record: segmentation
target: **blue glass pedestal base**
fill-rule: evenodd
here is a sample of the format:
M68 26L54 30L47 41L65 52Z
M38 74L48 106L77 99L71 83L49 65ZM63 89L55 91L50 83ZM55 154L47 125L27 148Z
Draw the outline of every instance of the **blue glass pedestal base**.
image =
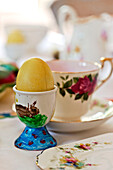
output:
M46 128L47 127L35 128L26 127L22 133L17 139L15 142L15 146L18 148L28 150L44 150L48 148L56 146L56 144L57 144L55 139L50 135Z

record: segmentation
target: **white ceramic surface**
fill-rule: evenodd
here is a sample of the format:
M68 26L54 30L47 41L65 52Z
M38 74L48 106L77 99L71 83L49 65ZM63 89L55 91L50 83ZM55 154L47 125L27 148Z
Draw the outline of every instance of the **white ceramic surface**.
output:
M49 91L39 92L28 92L20 91L16 89L16 86L14 86L13 89L15 93L15 104L23 108L24 107L29 109L32 106L37 108L38 110L39 108L39 114L43 115L47 117L47 119L45 123L45 125L49 122L52 117L54 113L55 108L56 98L57 87L55 86L54 85L54 89Z
M26 44L24 43L20 44L6 44L5 47L6 52L8 57L9 57L11 61L15 61L15 62L19 59L24 56L26 49Z
M80 120L76 121L69 122L69 121L66 122L59 119L55 119L54 116L47 126L49 130L57 132L66 132L64 133L72 132L76 132L91 129L96 127L100 125L106 121L113 116L113 103L110 101L97 99L93 99L91 104L90 109L87 114L81 117Z
M113 160L112 162L113 154L113 133L108 133L98 136L97 136L79 141L78 141L53 148L49 149L45 151L37 157L37 161L36 162L39 167L45 170L54 169L61 169L71 170L78 169L97 170L112 170L113 168ZM78 166L81 168L76 168Z

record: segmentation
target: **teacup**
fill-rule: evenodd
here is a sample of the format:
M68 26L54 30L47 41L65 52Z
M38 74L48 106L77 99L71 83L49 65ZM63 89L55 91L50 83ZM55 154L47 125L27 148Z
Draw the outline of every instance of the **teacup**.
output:
M90 106L92 95L95 91L97 89L106 81L108 80L108 79L111 75L113 67L112 60L111 58L101 58L101 60L102 64L86 62L86 61L65 60L58 60L48 61L47 63L51 69L53 73L55 84L56 84L58 88L57 95L55 112L54 117L55 119L63 121L74 121L79 120L81 116L87 113L90 107ZM100 79L102 75L99 74L100 70L102 71L103 66L104 68L104 63L105 61L109 61L111 65L109 73L105 79L101 80Z

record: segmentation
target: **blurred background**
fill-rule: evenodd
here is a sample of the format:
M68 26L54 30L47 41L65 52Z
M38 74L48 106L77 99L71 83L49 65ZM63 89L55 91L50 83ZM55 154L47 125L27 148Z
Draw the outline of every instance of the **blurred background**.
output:
M49 46L47 47L46 48L47 44L46 43L44 50L42 45L38 53L38 44L45 38L46 38L43 43L44 45L46 40L47 42L48 40L48 35L52 40L52 35L56 32L58 32L58 28L51 9L50 8L50 4L53 2L50 0L13 0L7 1L9 0L3 0L5 1L0 0L0 52L0 59L5 60L12 60L16 62L18 58L18 60L23 59L27 57L39 55L42 56L45 54L50 56ZM55 44L54 47L51 47L51 51L52 49L54 54L55 46ZM47 49L48 47L48 54L46 53ZM49 56L44 56L47 57Z
M113 53L113 21L112 12L113 14L112 0L69 0L23 0L3 0L5 1L0 0L0 59L7 61L13 61L17 63L19 67L28 58L34 56L41 57L45 60L58 59L75 59L80 60L99 61L101 56L112 57Z
M19 68L25 60L31 57L39 57L43 59L44 60L48 60L53 59L53 54L55 50L56 53L56 48L55 39L53 39L53 36L57 37L56 36L58 32L58 28L51 9L50 8L50 4L53 2L49 0L3 0L5 1L0 0L0 108L1 108L0 112L12 112L12 105L14 102L14 94L12 88L14 86L17 73ZM62 37L61 35L60 33L60 37ZM7 103L7 107L6 109L6 105Z

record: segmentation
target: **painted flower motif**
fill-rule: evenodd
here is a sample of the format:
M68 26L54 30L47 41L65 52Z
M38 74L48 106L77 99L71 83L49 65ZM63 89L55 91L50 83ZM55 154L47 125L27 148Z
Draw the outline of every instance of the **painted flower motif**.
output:
M88 95L92 94L96 86L97 80L94 76L93 82L92 80L91 85L89 89Z
M106 30L104 30L101 32L101 36L104 41L107 41L108 37Z
M79 78L78 82L75 84L71 86L71 90L75 93L77 93L81 94L89 92L89 89L91 89L91 83L88 77L86 76L83 78Z
M73 147L80 149L86 150L90 150L91 148L91 146L86 144L87 145L83 144L79 144L81 145L76 145Z
M69 163L74 163L78 162L78 160L72 157L73 158L65 158L65 160Z
M71 167L72 169L72 167L76 169L81 169L86 167L87 166L96 166L96 164L87 163L86 165L84 161L77 160L79 159L72 157L74 156L70 157L64 156L60 159L60 167L57 169L65 169L65 167Z
M67 48L68 55L71 51L71 49L69 45Z
M92 94L96 86L97 80L97 78L98 74L93 75L89 74L89 75L82 77L74 77L71 79L69 79L69 75L68 75L65 77L61 76L60 78L62 79L62 83L61 85L58 81L57 84L57 85L59 89L59 93L64 97L66 94L67 93L71 96L69 97L75 96L75 98L73 99L77 100L81 99L82 103L85 100L87 100L89 96L90 95Z
M75 52L78 53L80 52L80 47L78 46L75 47Z
M77 169L81 169L85 167L85 163L83 161L79 161L79 160L73 157L67 157L65 156L61 158L60 161L60 166L64 166L59 168L72 167L73 167Z
M81 143L80 148L81 148L85 150L90 150L91 148L92 147L82 144Z
M97 142L92 142L96 145L99 143Z
M104 103L106 104L100 102L100 101L96 99L96 100L93 101L90 107L90 109L91 109L96 106L98 106L102 108L106 108L107 109L108 108L108 104Z
M65 151L65 153L72 153L69 151Z

